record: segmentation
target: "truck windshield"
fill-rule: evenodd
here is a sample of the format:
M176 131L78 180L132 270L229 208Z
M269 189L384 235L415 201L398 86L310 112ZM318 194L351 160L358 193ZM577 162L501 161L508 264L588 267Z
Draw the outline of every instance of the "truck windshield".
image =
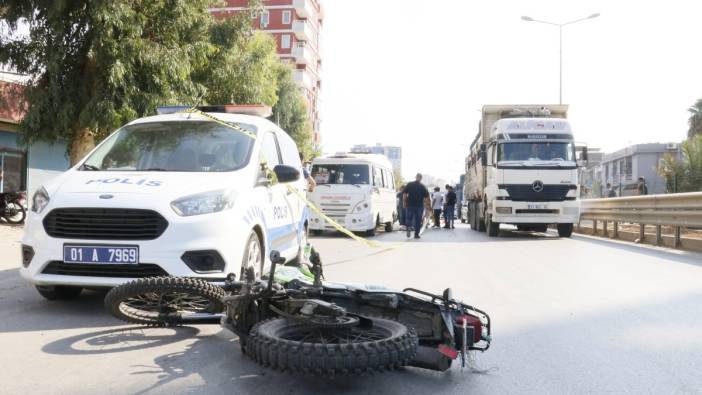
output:
M370 184L369 169L369 165L355 164L321 164L312 166L312 176L318 185L329 184L363 184L368 185Z
M575 151L573 143L563 142L515 142L513 143L503 143L499 144L497 152L497 162L514 161L524 162L535 161L544 162L542 161L571 162L575 162Z
M233 129L213 122L191 121L180 121L178 122L154 122L125 126L112 135L85 161L79 170L120 171L164 171L187 172L223 172L239 169L248 163L251 149L254 139ZM255 127L251 125L239 125L245 129L255 133Z

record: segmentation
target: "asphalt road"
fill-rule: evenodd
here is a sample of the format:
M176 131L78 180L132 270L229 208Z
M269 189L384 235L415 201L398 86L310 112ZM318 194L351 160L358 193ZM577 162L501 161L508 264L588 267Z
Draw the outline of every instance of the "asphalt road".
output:
M72 302L46 302L17 273L19 229L1 228L0 248L0 393L65 393L76 394L177 393L298 394L325 393L391 394L620 393L702 394L702 255L575 236L571 239L503 232L501 238L489 239L462 226L454 230L429 230L421 240L406 240L402 233L380 234L376 239L401 246L381 253L334 234L312 239L326 263L325 275L331 280L379 283L399 288L411 286L437 292L451 286L456 296L489 312L494 322L494 344L488 352L477 355L477 365L486 371L479 374L455 365L445 374L412 368L380 375L333 379L301 377L260 368L240 354L236 337L215 326L169 329L152 329L124 326L103 311L102 294L91 292Z

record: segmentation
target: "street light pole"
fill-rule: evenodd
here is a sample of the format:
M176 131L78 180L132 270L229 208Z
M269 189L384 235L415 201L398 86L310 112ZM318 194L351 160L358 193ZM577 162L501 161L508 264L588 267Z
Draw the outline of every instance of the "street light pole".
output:
M521 19L527 22L534 22L546 24L559 27L559 104L562 104L562 79L563 59L562 52L563 54L562 45L562 27L586 20L595 18L601 16L598 12L585 17L568 22L564 23L557 23L540 20L535 19L527 16L522 16Z

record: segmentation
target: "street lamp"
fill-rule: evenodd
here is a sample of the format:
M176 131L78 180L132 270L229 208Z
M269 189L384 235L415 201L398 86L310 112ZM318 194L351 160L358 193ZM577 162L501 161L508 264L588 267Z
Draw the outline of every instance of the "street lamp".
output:
M534 22L546 24L559 27L559 104L562 104L562 27L586 20L595 18L601 16L598 12L585 17L568 22L564 23L557 23L540 20L535 19L528 16L522 16L521 19L527 22Z

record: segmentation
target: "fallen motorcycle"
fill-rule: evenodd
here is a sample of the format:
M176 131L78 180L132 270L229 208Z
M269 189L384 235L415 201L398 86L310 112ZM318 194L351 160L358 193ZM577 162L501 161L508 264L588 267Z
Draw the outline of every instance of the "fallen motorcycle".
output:
M239 336L241 351L261 365L284 371L319 374L338 375L384 371L407 365L441 371L449 369L453 360L460 357L464 366L470 351L486 351L491 343L490 318L486 312L453 299L450 288L438 295L410 288L400 292L380 286L348 284L324 281L320 256L313 249L310 256L311 265L281 266L284 261L275 250L271 254L271 266L267 280L255 279L253 268L248 268L243 275L243 281L237 281L232 273L221 287L199 279L176 277L158 277L135 280L112 289L105 298L105 306L112 315L127 322L146 325L167 326L217 322Z

